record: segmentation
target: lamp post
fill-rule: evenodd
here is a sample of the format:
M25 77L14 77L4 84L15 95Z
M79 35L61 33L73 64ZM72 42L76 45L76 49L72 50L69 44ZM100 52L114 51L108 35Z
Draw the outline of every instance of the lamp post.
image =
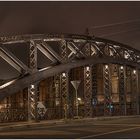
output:
M78 97L77 92L78 94L78 89L80 82L79 80L74 80L76 81L71 81L71 83L73 86L75 90L76 94L76 115L78 118L78 111L79 109L78 106L79 108L78 103Z

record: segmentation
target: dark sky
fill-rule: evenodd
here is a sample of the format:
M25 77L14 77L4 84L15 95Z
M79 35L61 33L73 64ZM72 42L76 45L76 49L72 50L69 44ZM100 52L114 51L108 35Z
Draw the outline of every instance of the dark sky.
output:
M0 36L14 35L27 34L53 33L69 33L84 34L87 27L89 28L90 34L97 36L102 36L108 34L116 33L117 32L124 31L124 33L107 36L103 37L124 43L130 45L135 48L140 49L139 44L140 46L140 21L138 22L109 27L107 28L101 28L95 29L95 26L99 26L132 20L140 19L140 2L119 2L121 1L115 2L96 2L93 1L89 2L0 2ZM3 67L0 70L0 79L8 77L11 72L14 76L18 73L10 67L8 67L6 63L0 59L0 63ZM16 53L24 52L20 50ZM3 76L3 71L7 74ZM128 30L132 31L126 32ZM133 31L131 30L136 29Z

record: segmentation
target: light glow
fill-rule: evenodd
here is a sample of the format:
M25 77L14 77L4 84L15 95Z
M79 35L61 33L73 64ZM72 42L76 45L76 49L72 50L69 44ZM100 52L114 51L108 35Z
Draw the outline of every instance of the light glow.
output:
M123 69L123 66L121 66L120 69Z
M31 88L34 89L36 87L33 85L31 85Z
M76 98L80 101L81 101L81 98Z
M108 67L108 65L105 65L106 70Z
M65 77L66 77L66 73L62 73L62 76Z
M136 74L136 70L133 70L133 73Z
M89 66L88 67L87 65L86 70L89 71Z

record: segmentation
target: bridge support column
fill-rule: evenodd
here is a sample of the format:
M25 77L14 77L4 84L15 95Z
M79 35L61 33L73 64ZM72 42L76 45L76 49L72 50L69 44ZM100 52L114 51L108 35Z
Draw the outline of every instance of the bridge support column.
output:
M138 69L133 69L132 72L132 98L133 96L132 101L132 106L133 108L136 112L133 113L138 114L139 114L139 96L138 83Z
M92 92L93 92L92 96L92 100L93 112L93 116L96 116L96 107L98 103L97 96L97 64L95 65L93 65L92 70Z
M54 76L54 81L55 95L55 104L57 108L57 113L58 113L60 114L56 114L60 119L61 117L61 113L62 115L61 110L61 106L60 108L61 103L61 99L60 96L61 98L60 93L60 75L58 74Z
M92 67L91 66L88 66L84 67L84 95L85 103L84 101L85 107L85 117L92 117Z
M64 110L64 118L66 119L71 116L69 115L72 114L72 110L70 105L69 92L69 83L70 85L69 76L69 72L67 71L68 72L63 72L61 75L61 94L62 98L61 96L62 101L62 105ZM63 40L61 42L60 55L61 53L62 62L66 62L69 58L68 57L69 52L68 54L68 45L67 41Z
M67 119L68 118L69 110L69 103L68 105L69 101L68 103L69 93L69 75L68 74L70 73L66 72L63 72L61 75L61 94L62 104L62 108L64 111L64 118Z
M104 86L103 84L104 88L104 114L105 116L110 115L111 115L111 90L110 75L110 69L109 65L105 64L104 66L103 64L103 80Z
M37 85L38 84L35 83L31 84L28 88L28 120L31 121L31 120L36 121L38 120L37 105ZM29 56L30 54L29 59L29 66L32 71L32 73L35 73L37 70L37 48L34 41L33 42L31 39L30 44Z
M126 115L127 114L126 101L126 67L124 66L120 66L119 69L119 99L120 111L120 115Z

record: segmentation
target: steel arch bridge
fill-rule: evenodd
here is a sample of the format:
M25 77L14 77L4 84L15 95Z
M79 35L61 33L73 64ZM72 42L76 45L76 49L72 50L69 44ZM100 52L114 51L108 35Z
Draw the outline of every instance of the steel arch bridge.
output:
M104 102L104 114L109 116L111 112L108 107L110 104L111 96L111 84L110 69L110 65L113 64L117 65L118 69L119 83L119 101L120 107L123 113L127 115L126 104L126 68L127 66L131 67L131 74L133 82L134 89L136 100L136 111L139 115L139 85L138 87L139 79L140 57L140 51L137 50L129 46L113 41L105 39L92 36L77 35L69 34L58 35L48 34L38 34L36 35L26 35L6 37L0 37L0 56L20 73L20 76L0 86L0 100L12 95L23 89L28 88L28 118L36 120L38 115L37 112L37 91L38 83L48 77L54 76L56 81L60 81L61 87L61 93L62 103L64 107L65 117L68 117L72 109L69 106L69 101L68 97L69 93L70 70L79 67L83 66L84 76L84 99L85 113L85 117L91 117L93 113L92 108L92 98L96 97L97 91L97 82L96 80L97 74L95 71L97 64L102 64L103 74L103 81ZM23 62L8 50L5 46L12 44L14 45L23 43L29 46L29 65L24 64ZM39 69L37 65L37 53L38 49L49 61L47 66L43 68Z

